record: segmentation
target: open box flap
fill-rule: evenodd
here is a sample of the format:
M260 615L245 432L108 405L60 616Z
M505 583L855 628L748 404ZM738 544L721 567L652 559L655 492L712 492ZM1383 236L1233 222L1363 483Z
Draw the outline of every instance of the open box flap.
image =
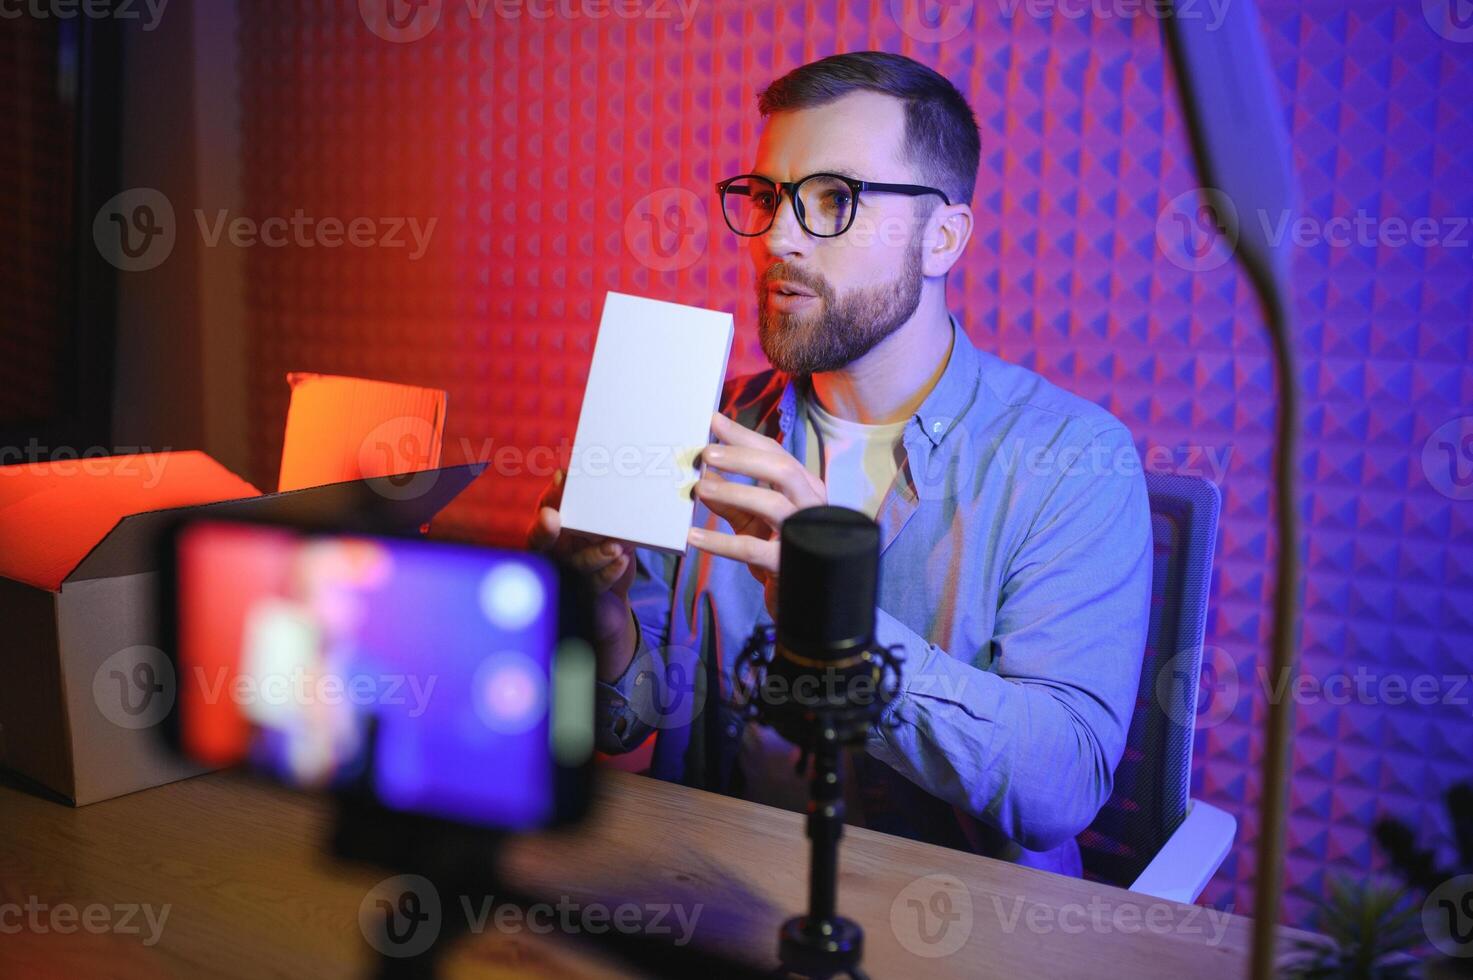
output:
M64 581L71 582L151 571L157 567L159 533L184 519L247 519L336 527L345 530L372 530L390 533L410 533L425 525L485 470L486 463L474 462L411 474L348 481L275 494L137 514L124 518L78 565Z
M259 490L201 451L180 451L40 462L0 467L0 576L54 592L67 575L129 514L259 496Z
M442 390L352 377L295 372L287 375L291 390L277 491L289 491L333 483L439 468L448 393Z

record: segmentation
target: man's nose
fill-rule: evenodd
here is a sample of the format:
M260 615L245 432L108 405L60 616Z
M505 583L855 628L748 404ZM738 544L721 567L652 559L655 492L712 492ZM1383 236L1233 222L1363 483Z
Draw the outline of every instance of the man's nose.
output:
M812 239L799 224L792 195L784 192L779 202L772 225L764 235L758 237L761 246L769 255L781 258L806 255L812 246Z

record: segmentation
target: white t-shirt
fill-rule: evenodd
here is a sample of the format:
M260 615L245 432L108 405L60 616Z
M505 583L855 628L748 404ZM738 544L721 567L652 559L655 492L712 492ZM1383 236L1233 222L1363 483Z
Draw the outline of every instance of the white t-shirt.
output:
M897 472L903 452L901 436L907 420L884 424L863 424L838 418L828 413L811 396L808 401L805 465L826 482L829 505L850 507L874 518Z
M825 411L810 394L807 402L805 466L826 483L829 504L854 508L874 519L896 473L904 451L900 438L907 420L873 426L840 419ZM800 751L769 728L750 722L745 729L738 759L746 778L745 799L803 813L809 800L807 779L793 772ZM846 753L844 765L844 783L847 824L864 824L852 762Z

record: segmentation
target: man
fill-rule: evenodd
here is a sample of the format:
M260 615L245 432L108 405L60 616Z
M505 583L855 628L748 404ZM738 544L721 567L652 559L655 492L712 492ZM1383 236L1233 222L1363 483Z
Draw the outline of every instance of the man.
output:
M600 748L628 752L655 735L650 774L800 809L806 796L789 748L730 709L732 665L753 629L774 619L779 528L791 512L827 501L875 516L883 531L876 639L904 656L903 692L854 760L850 820L886 831L1075 875L1082 871L1075 839L1108 799L1137 694L1148 616L1151 537L1145 485L1130 434L1111 414L975 347L947 310L945 282L973 233L970 201L980 154L975 116L946 79L902 55L866 52L835 56L798 68L763 91L758 106L767 121L751 172L719 184L727 224L749 247L756 275L760 341L775 370L729 381L713 424L688 551L679 557L558 534L559 478L544 497L529 540L568 556L598 590Z

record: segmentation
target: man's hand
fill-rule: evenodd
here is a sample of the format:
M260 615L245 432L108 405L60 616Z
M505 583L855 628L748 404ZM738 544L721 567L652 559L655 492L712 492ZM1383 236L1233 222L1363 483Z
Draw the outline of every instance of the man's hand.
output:
M696 486L697 497L733 527L733 535L692 527L687 542L705 553L745 562L752 575L764 585L764 598L769 614L776 618L780 533L783 522L799 509L827 504L826 485L776 441L750 430L717 412L712 419L712 432L720 444L714 443L701 452L707 469ZM743 475L759 481L755 486L726 480L717 470Z
M628 593L636 572L633 544L575 532L561 533L559 509L564 485L564 472L557 470L538 501L536 516L527 534L527 546L564 561L575 571L583 575L594 593L593 627L600 680L611 681L620 676L632 658L637 645Z

